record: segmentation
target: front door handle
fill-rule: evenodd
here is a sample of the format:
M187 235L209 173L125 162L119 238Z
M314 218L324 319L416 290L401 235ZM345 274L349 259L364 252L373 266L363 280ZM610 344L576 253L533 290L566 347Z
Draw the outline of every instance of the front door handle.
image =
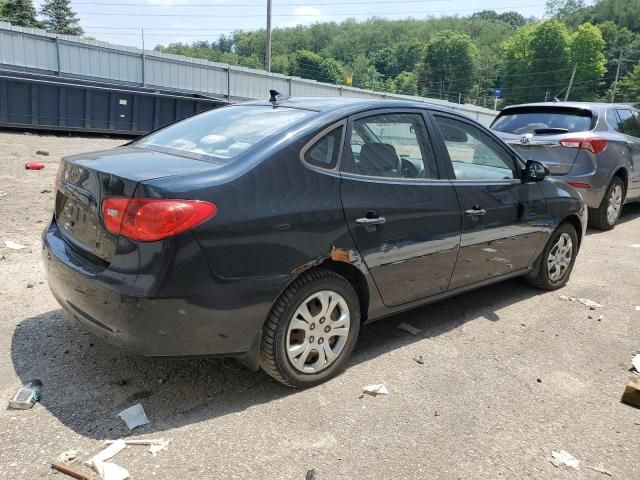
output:
M386 219L383 217L373 217L375 218L363 217L365 218L360 218L356 219L356 224L366 226L376 225L380 225L386 223Z
M481 216L486 215L487 211L483 209L478 206L474 206L473 208L465 211L465 214L469 216Z

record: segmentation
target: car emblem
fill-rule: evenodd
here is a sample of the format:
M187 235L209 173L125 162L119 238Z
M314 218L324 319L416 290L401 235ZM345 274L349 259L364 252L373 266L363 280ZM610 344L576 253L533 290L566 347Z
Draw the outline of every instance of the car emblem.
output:
M532 135L530 134L525 134L527 135L523 135L520 139L520 142L524 145L528 145L531 141Z

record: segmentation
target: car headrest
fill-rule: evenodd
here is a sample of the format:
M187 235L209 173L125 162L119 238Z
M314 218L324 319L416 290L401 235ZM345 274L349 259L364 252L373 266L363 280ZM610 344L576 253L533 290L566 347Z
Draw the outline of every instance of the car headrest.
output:
M360 154L360 165L363 170L372 170L368 173L374 174L379 173L390 173L391 171L398 170L400 160L393 145L382 143L365 143L362 147Z

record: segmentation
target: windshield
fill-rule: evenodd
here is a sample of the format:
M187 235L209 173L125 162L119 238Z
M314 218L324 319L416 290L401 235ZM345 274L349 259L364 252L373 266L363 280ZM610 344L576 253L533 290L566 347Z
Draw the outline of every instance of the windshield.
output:
M526 108L524 109L510 109L500 114L493 124L491 128L496 131L514 134L523 134L532 133L538 135L549 135L580 132L591 130L592 126L592 113L581 110L562 108Z
M152 150L221 163L228 163L267 137L285 129L294 123L313 113L307 110L266 106L230 106L208 111L183 120L147 136L135 143L136 146Z

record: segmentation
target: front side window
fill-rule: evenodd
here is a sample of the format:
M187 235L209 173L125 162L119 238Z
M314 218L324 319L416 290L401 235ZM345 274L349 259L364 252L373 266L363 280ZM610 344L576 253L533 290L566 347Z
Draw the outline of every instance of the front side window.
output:
M304 160L310 164L318 167L330 169L335 167L339 153L343 131L343 127L336 128L316 142L312 147L308 149L304 156Z
M188 118L153 133L134 143L135 146L161 152L226 164L247 151L260 141L283 130L313 113L310 111L283 107L255 106L235 106L218 108Z
M434 179L439 177L435 158L428 141L428 135L421 115L410 113L389 113L358 119L353 122L351 136L343 163L343 171L350 173L375 177L416 179L417 178Z
M516 178L513 159L494 139L473 125L447 117L436 115L435 118L444 139L453 167L456 179L461 180L503 180Z
M617 113L619 118L619 125L620 129L618 131L627 135L640 138L640 128L638 125L636 117L633 114L631 110L621 109L617 109Z

